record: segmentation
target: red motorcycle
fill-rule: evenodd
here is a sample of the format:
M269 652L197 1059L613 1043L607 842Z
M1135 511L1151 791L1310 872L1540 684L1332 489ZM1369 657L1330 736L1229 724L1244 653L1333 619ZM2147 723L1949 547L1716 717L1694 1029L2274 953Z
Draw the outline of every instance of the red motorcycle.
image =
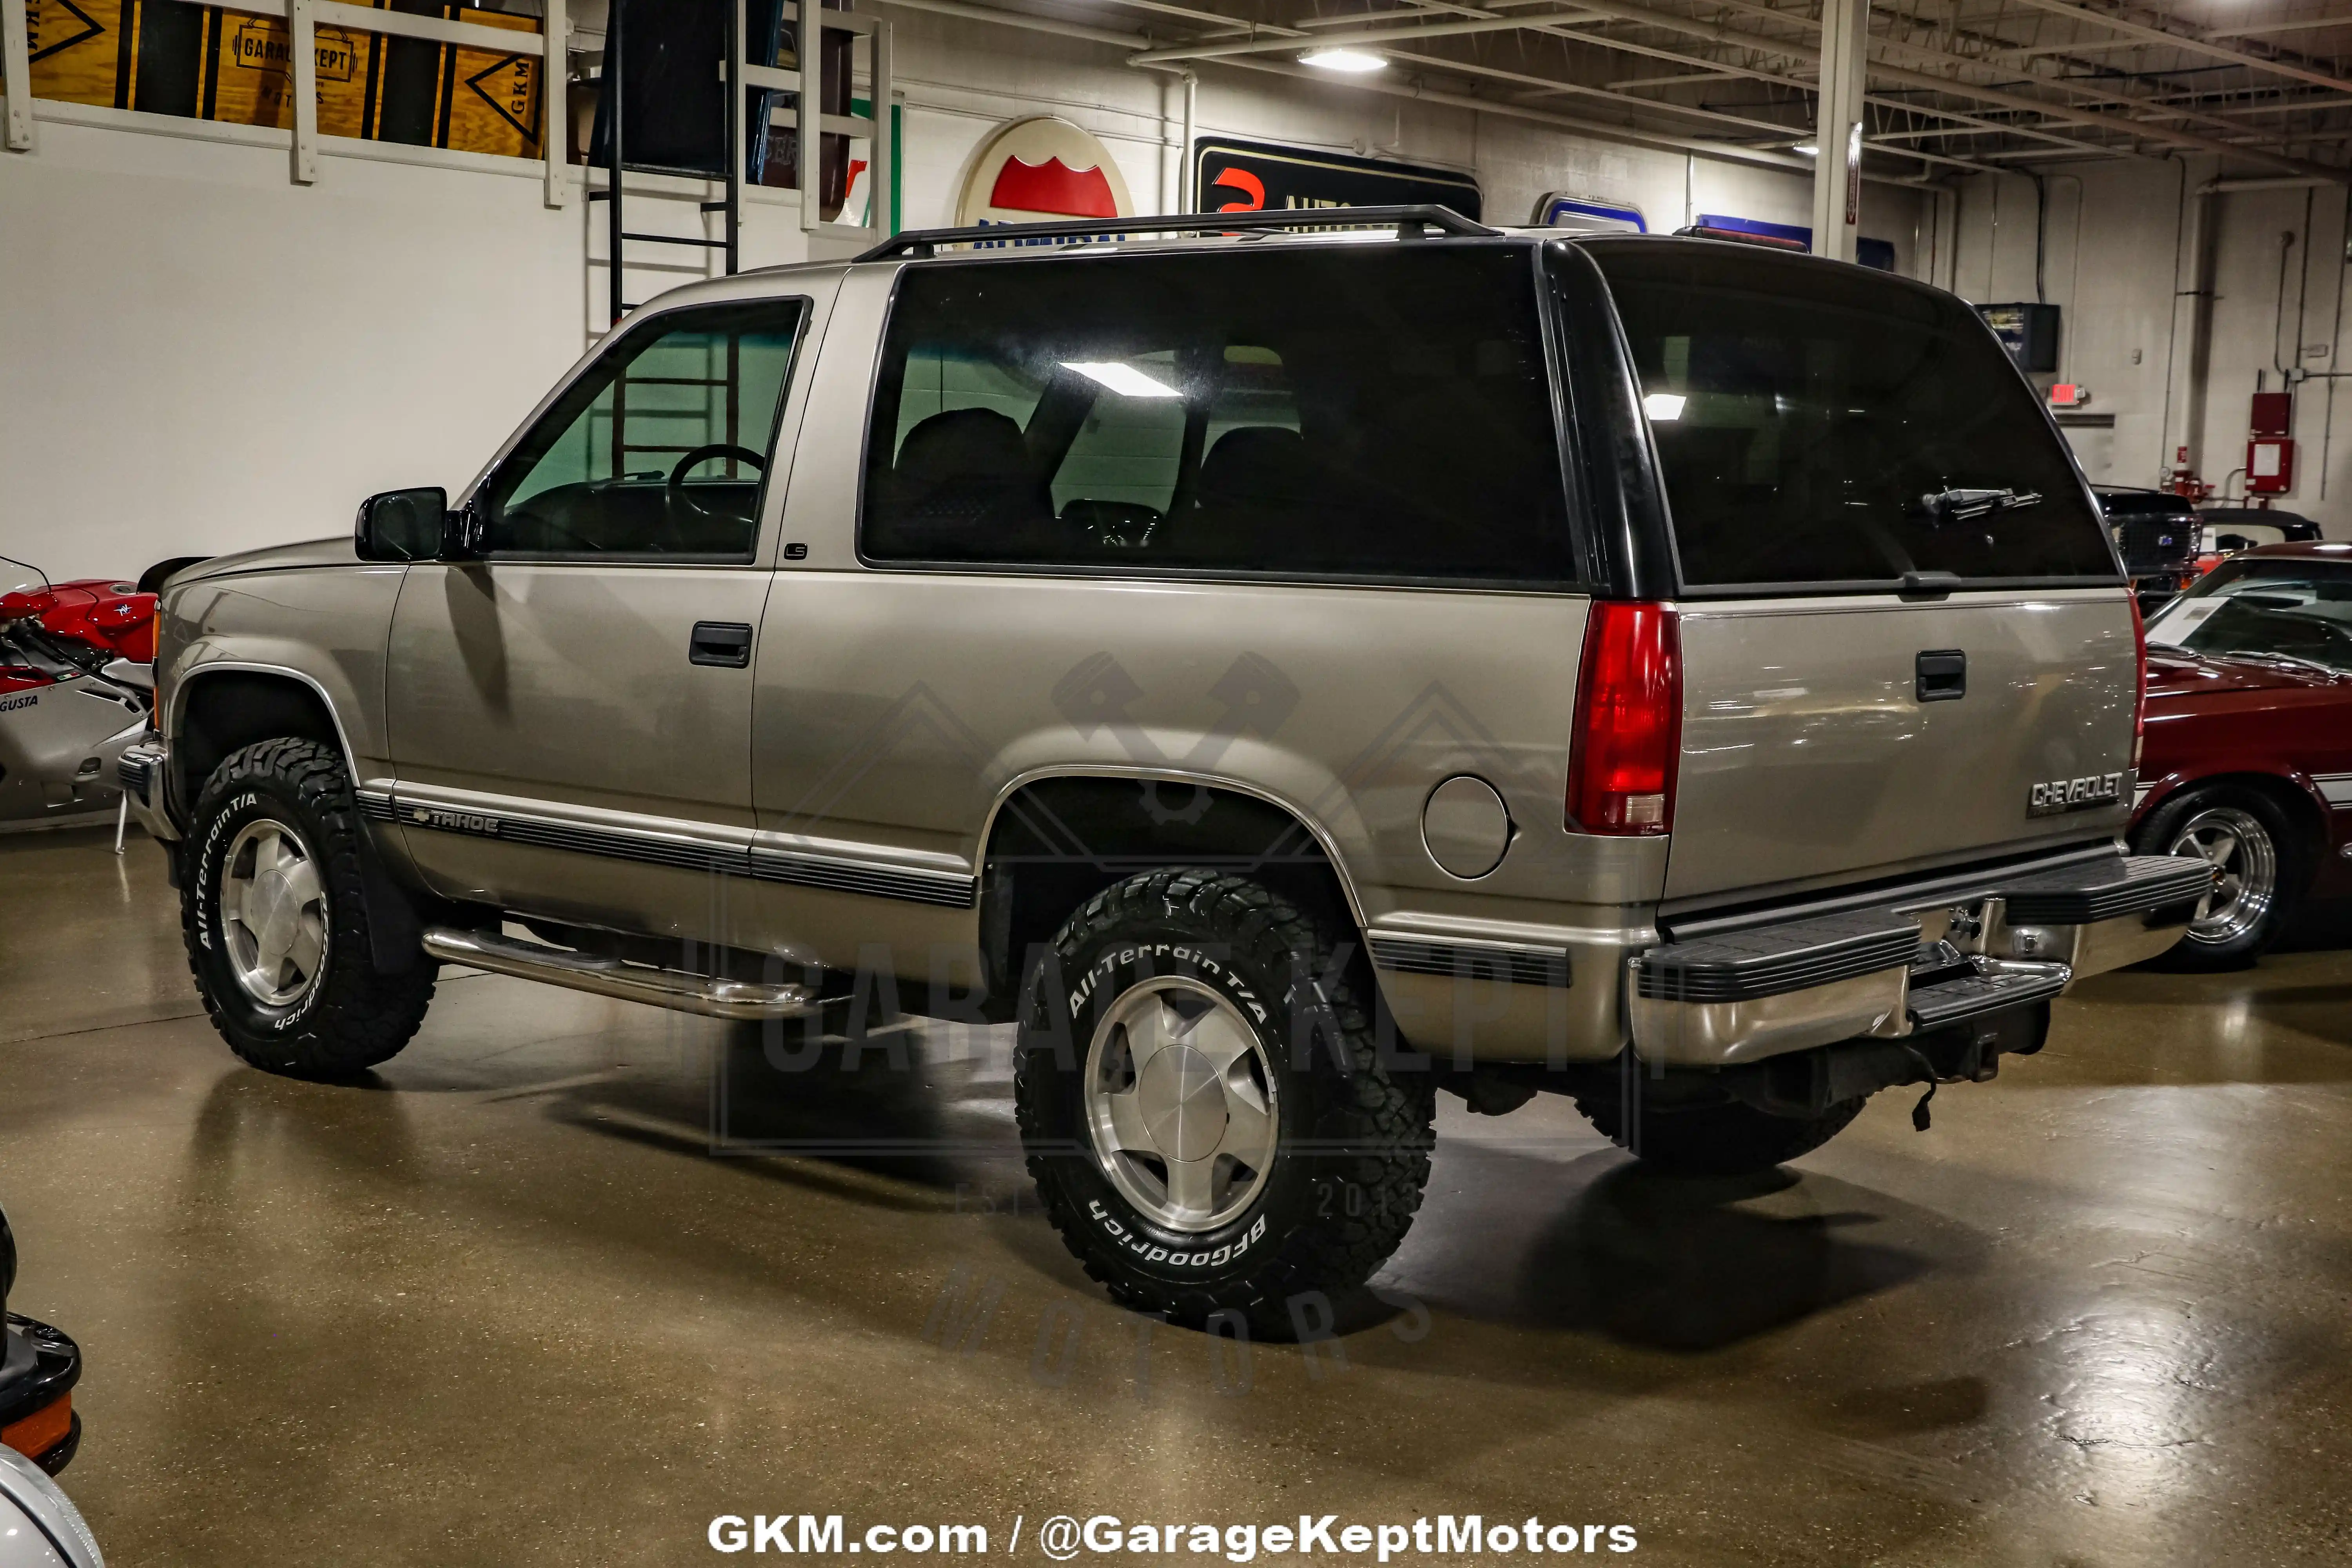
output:
M36 577L0 595L0 826L44 818L79 816L118 806L121 795L113 767L122 750L148 729L152 705L157 593L163 579L191 562L184 559L161 563L136 584L98 578L51 584L37 568L26 568Z

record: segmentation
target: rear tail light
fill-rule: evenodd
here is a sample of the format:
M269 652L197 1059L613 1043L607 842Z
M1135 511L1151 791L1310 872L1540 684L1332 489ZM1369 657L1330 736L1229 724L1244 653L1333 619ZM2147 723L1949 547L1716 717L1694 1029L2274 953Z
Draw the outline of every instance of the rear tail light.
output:
M2136 681L2134 721L2134 739L2130 764L2136 771L2140 765L2144 741L2148 679L2148 659L2146 624L2136 595L2128 597L2135 639Z
M1566 802L1570 830L1612 836L1665 835L1671 828L1679 751L1682 700L1678 627L1675 609L1654 602L1593 602L1580 669L1575 732Z

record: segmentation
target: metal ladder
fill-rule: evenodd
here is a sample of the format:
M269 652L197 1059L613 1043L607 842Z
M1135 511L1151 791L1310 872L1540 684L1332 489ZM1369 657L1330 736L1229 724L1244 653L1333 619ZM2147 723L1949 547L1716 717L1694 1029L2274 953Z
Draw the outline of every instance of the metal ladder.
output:
M743 110L746 88L793 94L793 107L769 106L771 127L800 130L802 103L823 104L825 87L824 34L830 32L865 37L868 43L869 113L815 114L816 133L795 135L802 229L813 235L820 229L862 247L890 237L894 155L889 110L892 100L890 23L875 17L824 8L818 0L779 0L793 29L797 70L745 59L746 0L729 0L721 76L726 83L724 196L699 204L700 212L722 214L723 237L716 239L629 230L625 216L625 126L622 89L624 0L613 0L607 26L600 89L608 105L604 189L588 192L588 200L607 202L609 324L615 327L637 305L625 300L625 251L629 243L670 245L722 251L725 276L740 271L741 186L747 150ZM822 140L826 133L867 141L868 222L865 226L824 225L819 184Z

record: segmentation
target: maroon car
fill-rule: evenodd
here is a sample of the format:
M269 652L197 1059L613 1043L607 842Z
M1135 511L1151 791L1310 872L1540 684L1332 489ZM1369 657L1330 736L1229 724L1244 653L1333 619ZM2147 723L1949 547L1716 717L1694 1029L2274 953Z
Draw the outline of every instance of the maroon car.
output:
M2352 893L2352 543L2299 542L2263 546L2223 561L2150 621L2146 739L2131 841L2137 854L2203 854L2222 872L2212 899L2168 960L2180 967L2218 968L2249 962L2273 942L2303 897Z

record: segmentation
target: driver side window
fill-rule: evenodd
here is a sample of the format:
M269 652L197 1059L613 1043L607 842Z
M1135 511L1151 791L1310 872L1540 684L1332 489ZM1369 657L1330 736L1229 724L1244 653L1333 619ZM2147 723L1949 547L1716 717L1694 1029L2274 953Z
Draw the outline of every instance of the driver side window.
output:
M675 310L631 329L568 390L493 474L481 495L486 548L492 553L745 559L753 550L767 465L806 308L804 300L776 300Z

